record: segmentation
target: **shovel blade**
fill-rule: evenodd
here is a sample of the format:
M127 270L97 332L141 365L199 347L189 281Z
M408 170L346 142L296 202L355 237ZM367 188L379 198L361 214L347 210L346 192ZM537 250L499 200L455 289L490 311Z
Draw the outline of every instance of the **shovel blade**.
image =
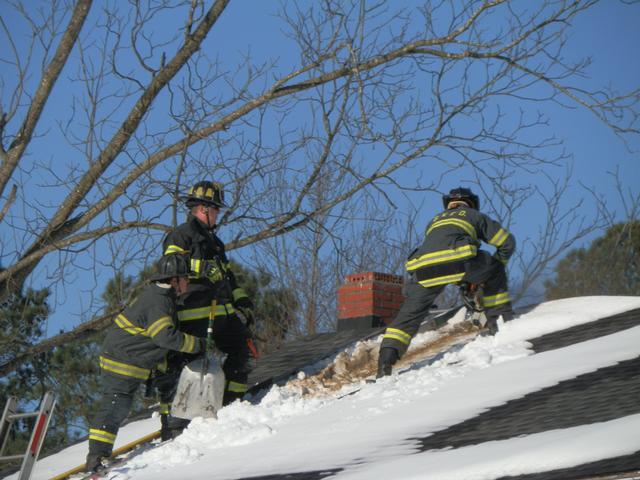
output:
M222 406L225 384L225 377L220 360L217 356L213 355L206 359L202 358L195 360L183 367L179 380L175 397L172 403L171 414L177 418L192 419L196 417L217 418L217 412Z

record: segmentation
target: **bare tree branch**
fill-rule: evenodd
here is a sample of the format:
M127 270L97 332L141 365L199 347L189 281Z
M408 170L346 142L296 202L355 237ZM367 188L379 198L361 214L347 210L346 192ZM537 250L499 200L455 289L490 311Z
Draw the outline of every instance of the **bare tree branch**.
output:
M105 309L99 293L107 276L144 267L148 259L158 255L161 234L179 221L179 199L184 188L204 177L224 182L229 207L222 215L220 229L234 255L265 250L264 267L298 282L296 248L308 252L310 286L325 302L311 305L312 294L302 303L310 307L306 328L312 330L312 316L319 316L318 326L331 324L329 285L349 264L398 268L418 228L396 222L395 216L420 221L417 209L453 179L474 184L507 225L527 202L539 202L549 209L549 220L539 238L526 244L519 270L524 288L531 284L562 251L594 227L587 218L569 215L563 207L566 187L554 177L570 156L552 130L546 107L564 107L595 116L621 138L638 139L639 92L585 87L589 60L566 60L566 38L577 18L597 5L597 0L545 1L533 5L505 0L424 2L423 6L353 0L287 5L277 25L284 51L259 59L250 51L238 54L233 31L223 39L210 34L224 12L237 6L225 0L107 4L87 17L89 1L78 1L72 13L66 4L54 4L49 18L39 18L29 4L10 4L24 24L3 23L0 32L9 47L0 56L7 73L0 78L0 111L1 165L0 298L45 281L62 297L82 279L93 282L76 316L91 319ZM373 239L367 245L371 252L395 249L391 255L358 252L354 236L364 231ZM26 40L15 32L23 24L31 31ZM57 112L43 108L56 95ZM540 257L538 264L528 261L532 252ZM10 181L18 188L4 193ZM287 268L276 263L286 256Z
M61 40L54 56L43 74L28 111L20 129L6 152L2 154L0 168L0 196L3 193L17 165L28 146L46 103L57 80L74 46L91 7L91 0L78 0L71 16L70 22Z

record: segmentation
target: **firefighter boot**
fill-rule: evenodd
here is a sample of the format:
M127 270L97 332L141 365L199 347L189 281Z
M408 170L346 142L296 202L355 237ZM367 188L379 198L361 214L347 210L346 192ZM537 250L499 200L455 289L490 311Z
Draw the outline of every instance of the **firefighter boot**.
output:
M235 401L240 399L244 396L244 392L235 392L227 390L225 390L223 398L223 406L227 406Z
M498 331L497 318L493 317L492 318L488 318L488 319L485 326L487 334L493 336L491 335L495 335Z
M164 441L173 439L180 435L190 422L191 420L174 417L168 414L161 414L161 440Z
M392 367L397 361L399 357L397 350L395 348L385 347L380 349L379 353L377 374L376 378L381 378L390 375L392 371Z
M108 456L106 456L99 454L90 452L86 458L86 472L99 473L105 469L103 462Z

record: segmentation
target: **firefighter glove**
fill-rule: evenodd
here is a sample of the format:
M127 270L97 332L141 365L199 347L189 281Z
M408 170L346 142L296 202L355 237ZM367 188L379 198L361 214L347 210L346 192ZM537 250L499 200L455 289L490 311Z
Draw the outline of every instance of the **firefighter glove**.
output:
M197 339L199 344L199 348L197 353L202 354L204 355L209 349L209 345L207 339L207 338L198 337Z
M505 258L501 255L499 251L496 251L493 255L493 257L504 265L506 266L508 264L509 258Z
M248 328L253 324L255 319L254 314L253 304L248 297L244 297L239 299L235 302L234 306L237 311L238 315Z
M216 283L224 278L224 273L221 268L218 262L214 260L204 261L204 267L202 271L204 277L213 283Z
M378 364L377 378L379 378L390 375L392 370L392 366L396 363L399 358L398 351L394 348L389 347L385 347L380 349L379 353Z

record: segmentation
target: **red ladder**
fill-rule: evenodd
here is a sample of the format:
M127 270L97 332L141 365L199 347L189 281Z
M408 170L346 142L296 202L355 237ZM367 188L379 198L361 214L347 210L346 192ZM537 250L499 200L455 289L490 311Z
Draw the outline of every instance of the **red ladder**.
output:
M18 480L29 480L41 449L56 401L56 397L53 392L47 391L42 400L38 411L25 413L17 413L17 397L9 397L4 409L0 426L0 461L8 461L12 460L23 459ZM30 417L37 417L27 449L24 454L3 456L4 451L9 439L9 435L12 425L16 420Z

